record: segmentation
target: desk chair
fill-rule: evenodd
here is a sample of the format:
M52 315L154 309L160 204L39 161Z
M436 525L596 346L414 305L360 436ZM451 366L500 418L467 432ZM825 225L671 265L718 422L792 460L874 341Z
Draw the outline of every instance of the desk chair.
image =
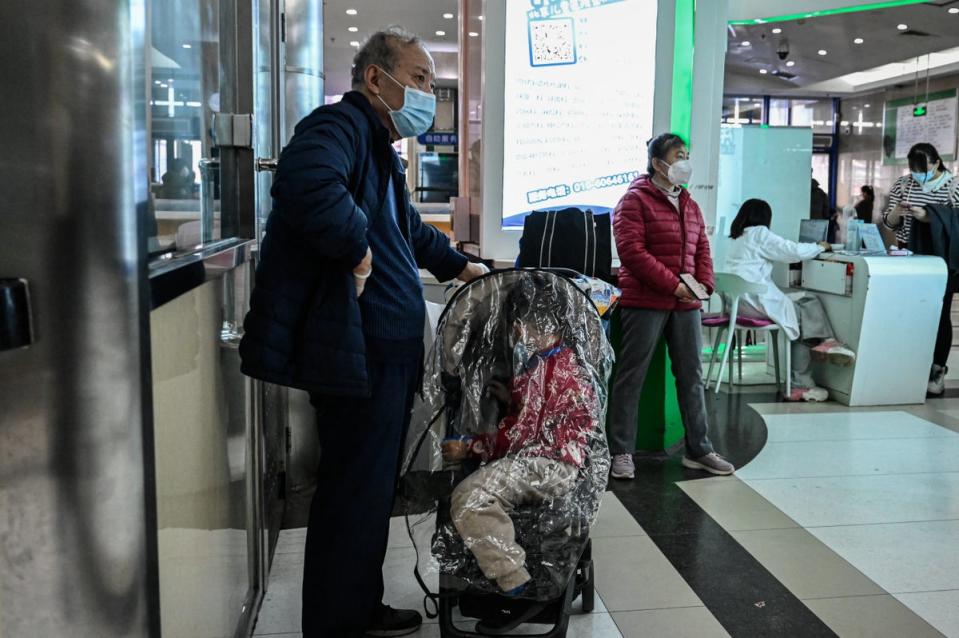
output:
M726 341L720 367L716 379L715 392L719 392L724 372L735 340L742 347L744 331L764 332L769 334L774 352L775 373L777 388L781 386L779 347L779 337L786 339L786 331L772 320L739 316L739 304L742 297L747 294L764 294L766 285L749 283L737 275L726 273L716 273L715 293L720 296L722 303L722 311L719 316L704 317L703 326L717 328L706 378L707 388L711 382L713 366L716 360L718 348L725 334ZM785 397L791 395L791 350L787 341L785 345L786 365ZM732 391L733 373L732 365L730 362L729 379L729 390ZM742 379L740 349L740 381Z

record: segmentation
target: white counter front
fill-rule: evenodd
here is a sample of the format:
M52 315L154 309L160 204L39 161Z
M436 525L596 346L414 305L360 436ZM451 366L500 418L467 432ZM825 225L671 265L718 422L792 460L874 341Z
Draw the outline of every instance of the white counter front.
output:
M920 256L904 257L825 255L821 258L803 264L803 289L816 294L821 298L838 339L847 344L858 354L854 366L844 368L822 362L815 363L814 376L818 384L829 390L831 398L851 406L869 406L919 404L924 403L948 271L941 258ZM847 277L847 268L852 268L850 289Z

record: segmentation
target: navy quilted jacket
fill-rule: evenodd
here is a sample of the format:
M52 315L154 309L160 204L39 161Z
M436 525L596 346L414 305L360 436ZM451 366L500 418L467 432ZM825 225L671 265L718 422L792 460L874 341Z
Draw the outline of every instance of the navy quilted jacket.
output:
M294 136L281 155L272 190L273 206L262 242L250 310L245 320L240 352L244 374L272 383L330 395L369 396L365 341L360 306L356 297L352 269L362 260L368 248L367 231L382 210L391 173L395 184L403 184L405 175L390 142L390 136L364 95L351 91L339 103L318 108L297 125ZM420 267L429 269L441 282L457 276L466 265L466 258L452 250L445 234L423 223L407 196L397 197L397 222ZM421 298L414 300L397 300L397 303L423 303Z

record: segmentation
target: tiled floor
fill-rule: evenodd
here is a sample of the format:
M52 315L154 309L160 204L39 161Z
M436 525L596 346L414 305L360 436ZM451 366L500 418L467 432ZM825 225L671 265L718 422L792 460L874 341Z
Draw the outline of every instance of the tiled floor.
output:
M767 414L768 443L756 459L728 480L683 483L685 491L726 527L743 546L841 636L959 636L959 552L959 460L959 433L904 411L854 411L836 407L787 414L778 406L754 406ZM940 400L915 411L948 425L953 407Z
M764 449L733 477L697 480L667 467L662 471L729 541L741 554L767 572L767 582L784 589L810 618L842 638L915 638L959 636L959 397L904 409L851 409L836 405L753 404L769 430ZM680 505L672 495L659 501L655 516L641 517L633 501L609 492L592 535L597 574L597 605L594 614L573 616L569 635L575 638L624 636L705 638L746 634L723 627L717 619L729 616L702 588L704 576L698 564L682 564L666 544L675 535L701 534L700 542L712 547L716 533L670 527L670 510ZM255 634L292 638L298 634L304 529L282 532L268 590ZM386 563L387 601L396 606L420 608L423 595L411 577L414 553L402 519L394 519ZM756 612L766 603L755 593L755 583L741 582L751 597L737 602ZM417 636L439 637L436 621L428 621ZM765 636L799 635L770 630ZM750 396L742 395L743 412Z
M570 624L569 638L604 638L642 636L665 636L707 638L721 638L729 635L716 620L613 494L607 494L592 534L597 577L597 599L595 613L573 615ZM288 638L298 637L301 604L299 598L303 564L302 552L305 530L295 529L281 532L268 589L254 635ZM421 608L423 594L411 577L415 556L402 519L394 519L391 531L390 546L384 570L387 602L398 607ZM427 620L422 630L414 636L439 637L439 630L435 620ZM542 627L533 626L529 631L542 631Z

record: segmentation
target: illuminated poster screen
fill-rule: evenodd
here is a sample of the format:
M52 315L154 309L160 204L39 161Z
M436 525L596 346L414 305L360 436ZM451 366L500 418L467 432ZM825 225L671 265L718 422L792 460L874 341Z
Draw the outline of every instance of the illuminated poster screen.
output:
M657 2L650 0L510 0L506 4L507 19L506 36L503 192L503 227L521 229L526 215L535 210L552 210L574 206L600 213L612 211L628 185L646 166L645 142L651 137L655 65Z

